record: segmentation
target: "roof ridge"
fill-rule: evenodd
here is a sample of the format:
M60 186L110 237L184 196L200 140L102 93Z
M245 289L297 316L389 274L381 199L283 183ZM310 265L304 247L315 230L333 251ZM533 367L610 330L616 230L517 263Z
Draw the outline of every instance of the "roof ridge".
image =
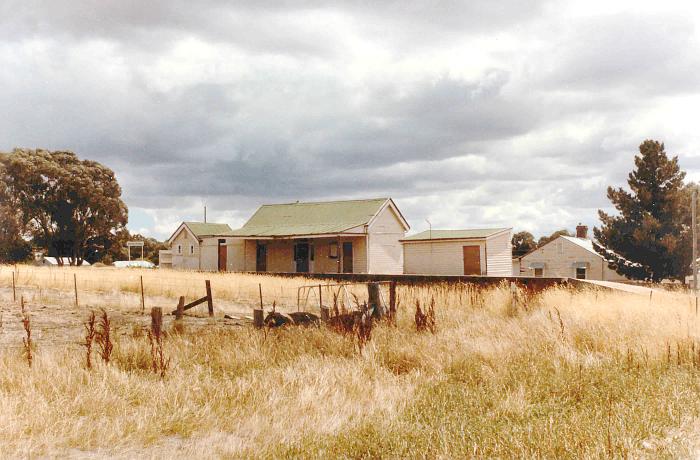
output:
M279 206L300 205L317 205L339 203L361 202L380 201L385 201L391 199L388 197L379 197L375 198L358 199L342 200L318 201L303 201L284 203L273 203L263 204L259 207Z

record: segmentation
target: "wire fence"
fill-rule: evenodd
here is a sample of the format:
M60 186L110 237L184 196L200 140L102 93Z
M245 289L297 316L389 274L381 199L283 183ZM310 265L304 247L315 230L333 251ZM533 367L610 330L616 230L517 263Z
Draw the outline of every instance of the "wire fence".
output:
M273 304L282 309L307 310L318 310L322 304L332 307L334 295L340 305L349 308L355 303L367 301L366 283L339 283L321 279L312 285L315 280L278 277L271 274L263 275L232 273L189 272L185 271L80 267L49 267L25 265L0 265L0 288L4 288L3 297L18 301L21 296L27 301L75 306L106 303L111 307L123 309L138 309L149 308L153 302L176 305L179 296L184 296L187 302L200 298L205 294L205 280L210 280L215 303L233 305L243 308L258 307L262 301L264 307L268 308Z

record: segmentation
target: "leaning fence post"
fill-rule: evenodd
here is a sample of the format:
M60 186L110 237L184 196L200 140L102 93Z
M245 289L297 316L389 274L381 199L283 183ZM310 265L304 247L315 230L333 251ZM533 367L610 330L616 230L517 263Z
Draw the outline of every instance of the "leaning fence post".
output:
M162 330L162 307L152 307L151 312L151 328L152 332L155 337L159 337Z
M145 311L145 305L144 292L143 281L143 277L141 274L140 279L141 297L142 315Z
M180 296L176 311L176 320L178 320L182 319L184 312L184 296Z
M213 302L211 290L210 280L205 280L206 290L208 309L208 313L210 317L214 315Z
M16 302L16 288L15 273L16 272L12 271L12 279L13 297L13 302Z
M78 298L77 281L77 277L75 273L74 274L74 285L75 299L75 303L76 309L78 306Z

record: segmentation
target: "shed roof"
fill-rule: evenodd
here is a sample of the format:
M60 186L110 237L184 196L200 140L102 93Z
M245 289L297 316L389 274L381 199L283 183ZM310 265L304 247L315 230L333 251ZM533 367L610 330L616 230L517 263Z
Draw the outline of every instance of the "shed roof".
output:
M226 236L241 236L280 237L287 236L341 233L354 228L366 225L377 215L387 202L394 203L390 198L323 202L314 202L262 205L242 228L226 233ZM403 220L396 208L399 218Z
M198 237L218 235L232 231L232 230L228 224L214 223L209 223L189 221L184 223L194 235Z
M483 239L505 231L510 230L510 228L494 228L490 229L469 229L447 230L427 230L403 239L402 241L410 242L415 241L445 240L450 239Z
M190 221L186 221L181 223L175 231L166 241L172 243L173 239L184 229L192 234L195 238L200 239L206 236L217 236L231 232L232 230L228 224L214 223L209 223Z

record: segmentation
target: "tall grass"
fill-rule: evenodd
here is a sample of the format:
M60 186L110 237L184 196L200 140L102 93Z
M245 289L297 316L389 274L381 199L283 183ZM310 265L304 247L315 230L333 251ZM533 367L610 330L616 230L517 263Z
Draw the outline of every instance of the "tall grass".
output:
M558 287L536 295L520 293L514 304L509 285L479 291L468 286L437 285L430 287L398 287L401 306L392 325L378 321L360 353L351 334L340 334L326 327L292 328L264 331L234 326L189 333L186 328L164 331L160 349L169 360L166 373L154 372L151 344L138 329L112 332L113 350L108 364L99 360L86 370L84 348L39 346L30 369L20 351L0 351L0 453L32 456L109 455L166 458L184 457L435 458L494 457L594 458L607 457L672 457L694 453L692 436L682 437L700 410L700 327L693 303L680 293L658 294L650 304L647 296L599 291L577 291ZM433 305L434 333L416 331L415 303ZM292 281L269 277L268 287Z
M110 297L111 308L140 309L141 301L141 278L143 278L144 296L154 298L155 302L185 296L189 301L205 296L205 280L211 280L213 299L243 306L254 306L260 303L259 293L262 289L264 305L271 305L273 300L283 309L296 309L298 304L301 309L319 309L319 286L321 286L321 296L327 304L338 292L338 287L328 281L281 277L262 274L239 274L168 270L129 269L82 267L40 267L28 265L9 266L0 264L0 287L12 288L12 272L14 272L19 294L26 292L32 302L74 305L74 274L81 305L99 305L101 298ZM351 286L341 292L340 301L349 307L353 302L353 294L366 301L367 291L361 286Z

